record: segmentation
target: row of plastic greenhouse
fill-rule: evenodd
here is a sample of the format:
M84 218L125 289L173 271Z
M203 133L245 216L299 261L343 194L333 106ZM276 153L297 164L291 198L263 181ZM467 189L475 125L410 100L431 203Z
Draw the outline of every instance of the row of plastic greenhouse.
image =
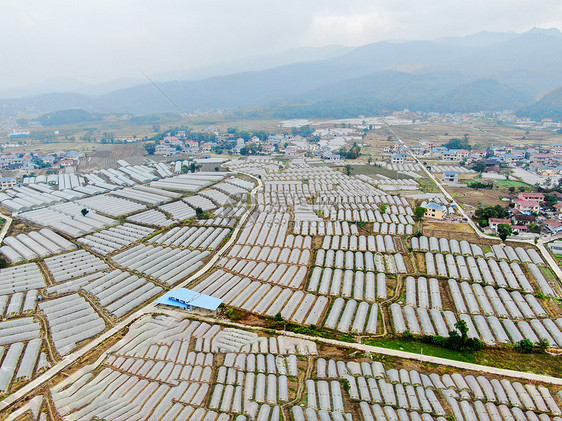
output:
M121 317L134 309L138 306L161 292L162 288L157 286L143 278L120 270L113 270L82 286L82 289L86 291L93 296L98 304L117 317Z
M150 413L152 418L158 420L186 419L199 420L231 420L229 413L247 414L252 419L264 412L259 401L279 402L288 401L290 391L288 376L296 376L296 354L288 356L287 374L266 374L259 371L262 363L271 360L274 355L248 354L242 368L234 370L226 366L233 366L237 354L227 354L223 365L218 365L210 352L211 344L217 341L228 344L229 352L242 352L260 339L283 349L280 338L279 345L275 339L260 338L254 333L202 323L159 316L135 322L125 337L109 350L102 362L103 369L94 371L95 366L88 366L85 373L80 372L72 375L51 389L56 410L61 417L73 419L95 418L117 420L126 420L135 415ZM287 338L288 343L306 345L297 347L307 349L307 341ZM120 399L106 399L107 394L114 394ZM209 350L201 352L201 347ZM252 368L251 356L255 364Z
M341 298L337 298L334 302L325 320L324 327L337 330L344 333L350 332L356 334L367 334L372 335L377 333L378 317L378 305L365 302L366 301L345 300Z
M230 229L226 228L208 227L176 227L164 233L158 234L151 238L146 242L151 243L186 248L190 248L194 249L198 248L212 250L217 249L230 233Z
M38 305L45 315L49 325L50 336L58 353L62 356L66 355L73 351L77 343L85 339L91 338L101 332L105 329L105 322L85 299L77 294L73 294L47 301L42 302Z
M411 242L413 251L430 251L433 253L441 253L445 254L450 253L457 255L461 254L465 256L484 257L499 260L507 260L511 262L544 264L543 260L536 250L531 248L526 249L522 247L514 247L497 244L490 247L490 251L484 252L481 246L464 240L459 241L454 239L420 236L420 237L412 237Z
M335 235L333 236L325 236L323 240L321 248L326 249L358 251L385 252L396 252L396 248L392 236L374 235L369 235L349 236L345 235L339 236Z
M76 246L65 238L50 230L45 228L38 231L32 231L27 234L19 234L16 236L9 236L4 238L4 245L0 248L0 252L5 256L13 263L18 263L27 260L32 260L37 258L41 258L68 251L75 249Z
M283 288L277 285L255 281L220 271L216 271L193 288L196 291L222 299L226 305L237 307L260 314L271 316L281 313L284 319L293 321L302 324L318 324L328 304L328 298L293 290L288 288Z
M315 266L310 277L307 289L310 292L315 292L322 295L340 296L346 298L352 298L358 300L364 300L368 302L373 302L376 300L383 300L387 298L387 292L386 275L383 273L366 272L337 269L333 270L329 268L323 269Z
M431 419L435 416L447 417L452 410L456 419L496 419L500 420L525 419L551 419L548 415L559 416L561 412L556 400L549 389L545 386L504 379L490 378L483 375L463 374L455 372L449 374L425 373L412 369L385 368L381 362L347 362L318 358L316 376L327 381L331 379L346 380L351 398L358 401L364 419L372 420L385 419ZM403 416L408 418L393 418L394 415Z
M300 289L303 285L306 279L306 275L308 270L308 266L289 264L259 262L253 261L221 258L216 266L229 271L238 275L247 277L261 281L284 286L296 289Z
M165 190L185 193L190 192L195 192L202 189L223 179L227 175L224 173L213 173L197 172L199 173L187 174L183 174L171 177L164 180L150 181L150 187L158 188Z
M118 224L117 221L91 211L84 215L80 212L85 208L75 203L64 203L64 204L52 206L23 213L19 215L22 219L30 221L39 225L46 226L63 233L71 237L76 237Z
M394 333L403 333L407 331L415 335L437 335L447 337L450 331L455 329L454 325L459 319L466 322L469 336L478 338L487 345L492 345L510 343L517 343L523 339L528 339L536 345L541 339L546 340L550 346L559 347L562 340L562 318L554 319L533 319L529 321L514 321L510 319L500 319L496 316L470 315L465 313L456 315L451 311L442 311L435 309L428 310L422 307L415 308L408 305L404 306L395 303L390 306Z
M471 256L465 257L460 255L454 256L450 254L444 255L439 253L435 254L428 252L425 255L425 272L429 275L446 277L476 282L499 287L508 287L512 289L522 290L526 292L533 292L534 288L518 263L516 262L509 263L505 261L498 262L492 259L487 260L481 257L476 259ZM527 264L544 293L550 287L539 270L535 273L531 269L535 264Z
M127 217L127 221L148 225L160 227L166 227L175 223L176 221L168 218L164 212L155 209L151 209L146 211L132 215Z
M35 312L38 298L38 290L34 289L30 289L25 292L17 292L11 295L0 295L0 318L7 318L22 315L30 314Z
M153 233L154 229L141 226L129 223L125 223L125 224L110 228L78 239L79 243L89 247L90 249L99 254L104 256L117 250L121 249L139 241L145 237Z
M90 253L84 250L79 250L74 252L59 255L45 259L44 262L49 270L53 279L57 282L60 282L82 276L109 268L104 261Z
M29 263L16 266L0 269L0 279L3 279L0 283L0 295L12 294L18 292L24 292L31 289L38 289L46 286L45 280L43 275L36 263Z
M126 420L139 414L150 414L150 419L161 420L185 419L194 420L327 420L351 420L357 418L368 420L444 420L450 418L470 420L558 420L561 414L555 387L539 383L481 373L453 370L440 370L411 361L405 366L401 360L382 362L353 353L347 360L319 358L316 353L299 352L309 348L308 341L283 336L261 337L252 332L164 316L144 317L135 322L125 336L96 363L66 378L50 389L55 409L60 417L71 419L91 419ZM278 355L272 348L279 349L285 341L299 344L286 356ZM258 343L266 344L268 349L249 351ZM288 404L298 398L300 405ZM298 376L306 376L301 384Z
M86 208L95 210L107 215L116 217L140 211L146 209L146 206L131 200L103 194L104 195L100 195L78 200L76 203L80 204Z
M36 374L50 367L45 353L41 352L42 346L42 341L39 337L25 342L17 342L13 343L8 346L0 346L0 360L2 361L0 365L0 393L4 393L8 392L12 384L24 380L29 380Z
M470 284L466 281L458 283L456 280L450 279L448 283L456 310L459 313L481 314L488 315L495 315L501 318L526 319L543 318L549 316L535 295L530 294L521 295L518 291L513 291L509 292L502 288L496 289L488 285L484 287L479 284Z
M179 251L173 248L140 244L133 247L111 257L112 261L124 268L138 272L154 278L169 285L174 285L178 283L200 268L203 264L202 260L209 256L211 252L205 251L202 252L197 250L191 251L187 249Z
M354 251L332 250L326 250L321 249L317 251L314 265L339 269L351 269L382 272L401 273L407 273L407 269L403 255L399 253L383 255L379 253Z

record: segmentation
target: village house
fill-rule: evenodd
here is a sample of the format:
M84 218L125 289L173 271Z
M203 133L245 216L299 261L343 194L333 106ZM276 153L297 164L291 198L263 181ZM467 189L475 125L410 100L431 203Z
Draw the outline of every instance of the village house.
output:
M455 171L445 171L442 177L442 181L446 183L450 183L454 184L459 182L459 172Z
M533 192L522 192L518 194L518 198L522 200L533 200L541 202L544 202L544 195L543 193Z
M0 178L0 190L4 190L12 188L16 186L17 182L16 177L4 177Z
M561 221L554 219L547 219L543 221L543 227L547 229L550 232L554 234L558 233L562 231L562 221Z
M507 224L511 225L511 223L510 219L496 218L490 218L488 222L489 224L490 229L494 232L498 232L498 226L501 224Z
M514 202L514 208L522 212L527 212L531 213L538 212L540 209L540 203L536 200L528 200L516 199Z
M512 225L512 228L513 232L522 233L523 233L527 232L528 228L528 226L524 225Z
M425 216L430 218L439 219L443 219L446 215L447 210L446 207L433 202L429 202L431 203L422 204L422 207L426 209L426 213Z

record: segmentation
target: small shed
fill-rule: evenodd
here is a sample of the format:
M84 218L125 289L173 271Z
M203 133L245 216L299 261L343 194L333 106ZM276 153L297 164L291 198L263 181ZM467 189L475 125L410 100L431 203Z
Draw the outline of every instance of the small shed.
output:
M215 315L218 308L224 300L184 288L171 290L156 300L156 304L178 308L186 310L190 312L194 312L205 315Z

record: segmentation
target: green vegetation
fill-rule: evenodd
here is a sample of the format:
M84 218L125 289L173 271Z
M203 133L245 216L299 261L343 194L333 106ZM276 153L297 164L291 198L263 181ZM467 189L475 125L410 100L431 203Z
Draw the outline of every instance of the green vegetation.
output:
M463 352L447 349L440 346L426 343L420 341L399 339L390 339L370 339L365 341L364 344L385 348L399 350L419 354L471 363L476 363L475 355L468 352Z
M470 181L466 184L469 188L478 189L493 189L493 185L491 182L485 183L478 181Z
M498 185L498 186L506 188L513 187L515 188L520 187L526 188L531 186L528 184L520 181L506 180L495 180L492 182Z
M528 339L523 339L516 344L516 349L517 349L521 352L526 353L530 353L534 352L534 346L532 341Z
M48 127L89 122L95 121L100 119L100 115L91 113L81 109L68 109L47 113L42 115L37 119L43 127Z
M439 193L440 191L438 187L435 184L430 178L418 178L420 179L416 179L422 191L428 193Z
M489 225L488 218L507 218L509 215L509 211L505 208L500 205L490 206L480 208L475 211L474 215L474 219L478 222L481 227L485 227Z
M449 149L472 149L472 147L469 142L468 140L468 136L466 133L462 139L457 138L453 138L443 145L442 146Z
M239 321L246 317L247 313L243 310L238 309L233 307L228 307L225 312L225 316L234 321Z
M417 206L414 210L414 219L417 221L422 221L427 211L427 209L423 207L419 206Z
M198 207L195 209L196 213L196 218L200 220L209 219L210 217L210 213L207 211L203 211L202 208Z
M499 236L504 242L513 232L513 230L510 224L499 224L497 230Z
M478 161L471 167L469 168L472 169L474 171L481 173L485 172L486 170L486 165L484 161Z
M361 148L356 144L358 143L354 143L352 147L351 147L348 152L345 148L340 149L337 153L344 158L352 160L357 159L360 155Z

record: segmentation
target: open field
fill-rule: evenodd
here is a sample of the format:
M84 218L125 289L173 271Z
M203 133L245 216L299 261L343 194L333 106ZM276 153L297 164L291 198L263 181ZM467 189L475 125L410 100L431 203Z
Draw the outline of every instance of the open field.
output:
M468 205L473 207L490 206L500 205L505 206L506 202L501 199L508 196L505 192L499 189L477 189L453 187L447 187L447 189L452 196L462 205Z
M530 187L530 185L524 182L511 180L494 180L493 183L505 188L514 187Z
M394 179L410 179L411 177L388 168L378 166L370 165L351 165L351 174L352 176L361 174L371 176L381 175L387 177ZM341 171L345 172L345 167L338 167Z
M436 122L406 126L393 126L392 130L408 145L417 143L424 138L439 145L447 142L452 138L462 138L464 134L468 135L470 143L477 149L484 149L493 145L534 145L552 143L558 143L562 141L562 135L553 132L532 130L526 135L526 129L509 127L486 121L480 121L471 123L455 124ZM386 128L369 133L367 139L376 141L376 143L387 144L386 139L392 133Z

